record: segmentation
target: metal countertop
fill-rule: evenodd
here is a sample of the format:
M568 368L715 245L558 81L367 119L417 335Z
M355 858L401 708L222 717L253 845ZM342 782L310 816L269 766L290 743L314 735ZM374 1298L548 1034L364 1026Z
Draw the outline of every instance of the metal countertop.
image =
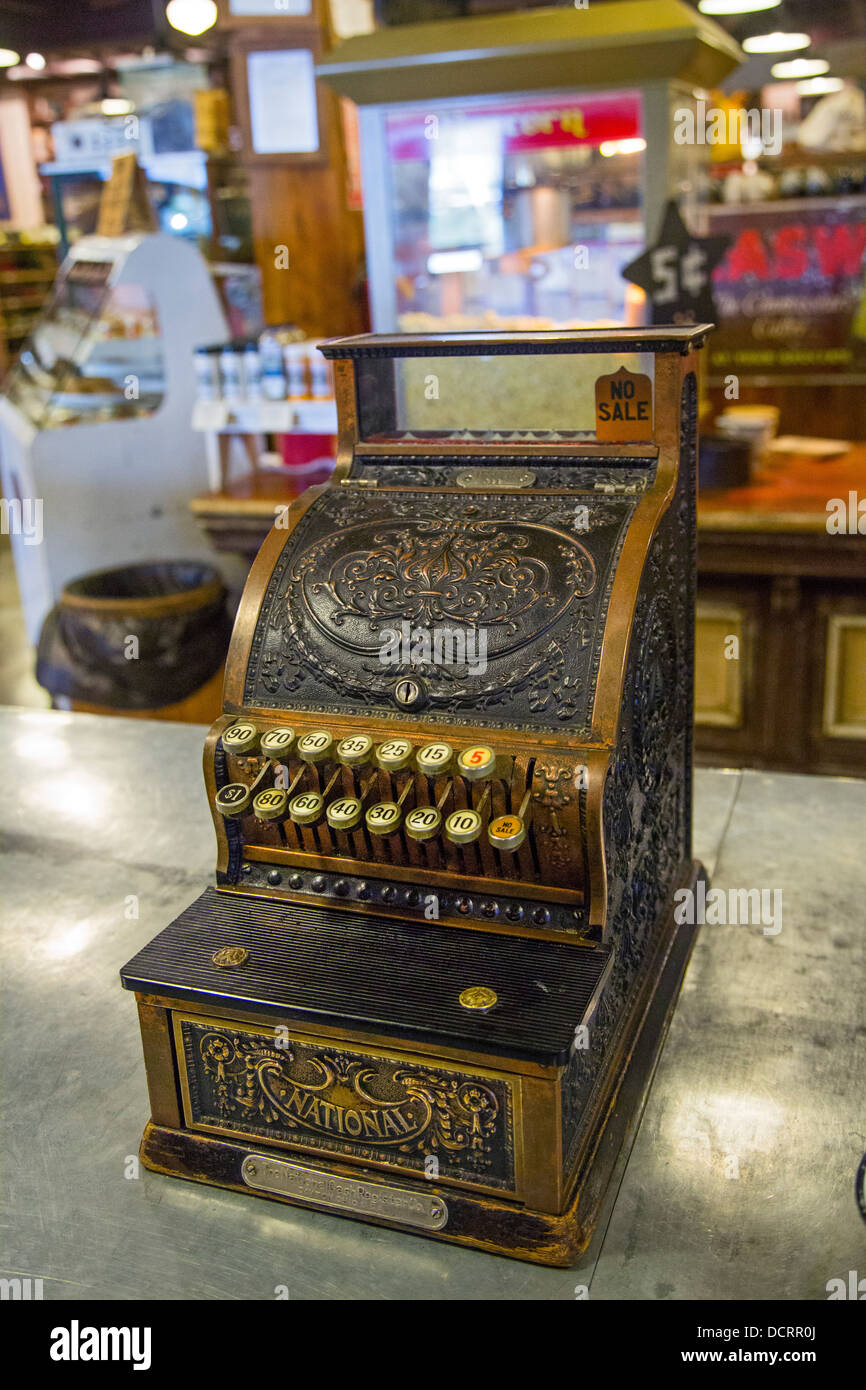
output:
M719 887L782 890L782 930L773 936L751 925L703 926L635 1142L620 1166L591 1247L574 1270L551 1270L148 1173L128 1177L149 1110L134 1000L119 986L118 969L212 881L215 849L201 773L202 727L53 712L0 709L0 917L2 921L1 1083L4 1239L0 1275L42 1277L45 1299L273 1299L276 1286L287 1285L291 1299L574 1300L586 1289L591 1299L826 1299L826 1281L866 1267L866 1232L854 1198L855 1175L866 1146L862 1095L866 1061L864 938L866 781L701 769L697 771L695 849Z

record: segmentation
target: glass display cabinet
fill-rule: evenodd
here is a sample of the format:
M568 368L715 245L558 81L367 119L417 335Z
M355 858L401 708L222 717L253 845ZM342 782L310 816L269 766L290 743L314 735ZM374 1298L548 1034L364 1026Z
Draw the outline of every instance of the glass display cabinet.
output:
M358 105L368 269L373 326L378 332L537 329L636 323L641 313L640 292L627 287L619 272L644 249L646 237L655 233L668 197L696 202L698 174L707 150L675 143L675 111L695 101L695 90L721 81L739 62L739 49L725 32L679 0L627 0L621 4L543 10L401 26L351 38L335 47L318 65L318 75Z
M39 502L43 535L40 545L13 526L11 538L28 633L35 642L42 622L65 582L100 567L142 559L212 558L189 512L188 500L206 487L207 473L203 440L191 427L190 403L195 393L193 348L202 342L225 341L229 334L208 265L192 245L162 234L81 238L64 261L49 299L11 371L0 404L0 464L4 496L24 511Z
M468 103L441 102L433 114L413 106L385 112L382 124L390 181L390 228L398 325L408 331L458 315L517 318L563 324L575 319L626 320L626 287L619 272L643 247L642 190L644 159L640 95L629 91L589 97L518 96L508 100L478 98ZM581 285L591 264L590 284Z
M57 282L49 302L21 351L6 385L7 399L38 429L53 429L63 425L136 417L152 413L163 400L165 382L162 340L153 296L140 284L110 284L114 261L73 258Z

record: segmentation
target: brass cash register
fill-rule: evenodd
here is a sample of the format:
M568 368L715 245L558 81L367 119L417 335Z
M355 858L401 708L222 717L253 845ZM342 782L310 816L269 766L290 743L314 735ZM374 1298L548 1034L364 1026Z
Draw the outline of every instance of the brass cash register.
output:
M304 494L267 536L246 584L228 656L223 713L206 739L203 770L218 843L216 882L121 971L138 1002L152 1113L140 1150L148 1169L543 1263L569 1265L588 1241L618 1152L634 1129L688 958L695 928L674 922L673 893L696 882L690 839L696 439L696 355L708 328L350 338L329 342L340 420L334 481Z

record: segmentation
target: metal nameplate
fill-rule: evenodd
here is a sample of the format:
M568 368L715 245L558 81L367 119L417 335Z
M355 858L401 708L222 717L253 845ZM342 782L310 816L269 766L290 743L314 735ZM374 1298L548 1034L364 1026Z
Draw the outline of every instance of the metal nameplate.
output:
M532 486L536 480L536 474L529 470L516 467L473 467L462 471L456 475L456 484L467 489L518 489Z
M425 1230L441 1230L449 1219L447 1205L439 1196L411 1190L393 1185L348 1178L319 1169L257 1155L249 1155L242 1163L242 1174L245 1184L254 1189L309 1201L334 1210L395 1221Z

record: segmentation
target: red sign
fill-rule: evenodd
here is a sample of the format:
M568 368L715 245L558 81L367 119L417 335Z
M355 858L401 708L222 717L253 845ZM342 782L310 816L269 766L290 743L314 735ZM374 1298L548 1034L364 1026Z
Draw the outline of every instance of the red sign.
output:
M577 145L598 146L604 142L638 138L642 135L641 100L639 92L619 92L583 97L567 96L486 101L468 104L456 113L444 108L437 112L416 110L392 112L386 115L388 157L393 160L426 160L430 158L432 145L444 125L457 120L470 126L477 121L497 121L501 124L504 153Z
M710 221L714 232L724 231L735 239L712 279L720 325L708 344L710 370L714 379L732 373L745 377L806 378L829 374L866 375L866 200L831 200L787 208L769 203L735 211L713 210Z

